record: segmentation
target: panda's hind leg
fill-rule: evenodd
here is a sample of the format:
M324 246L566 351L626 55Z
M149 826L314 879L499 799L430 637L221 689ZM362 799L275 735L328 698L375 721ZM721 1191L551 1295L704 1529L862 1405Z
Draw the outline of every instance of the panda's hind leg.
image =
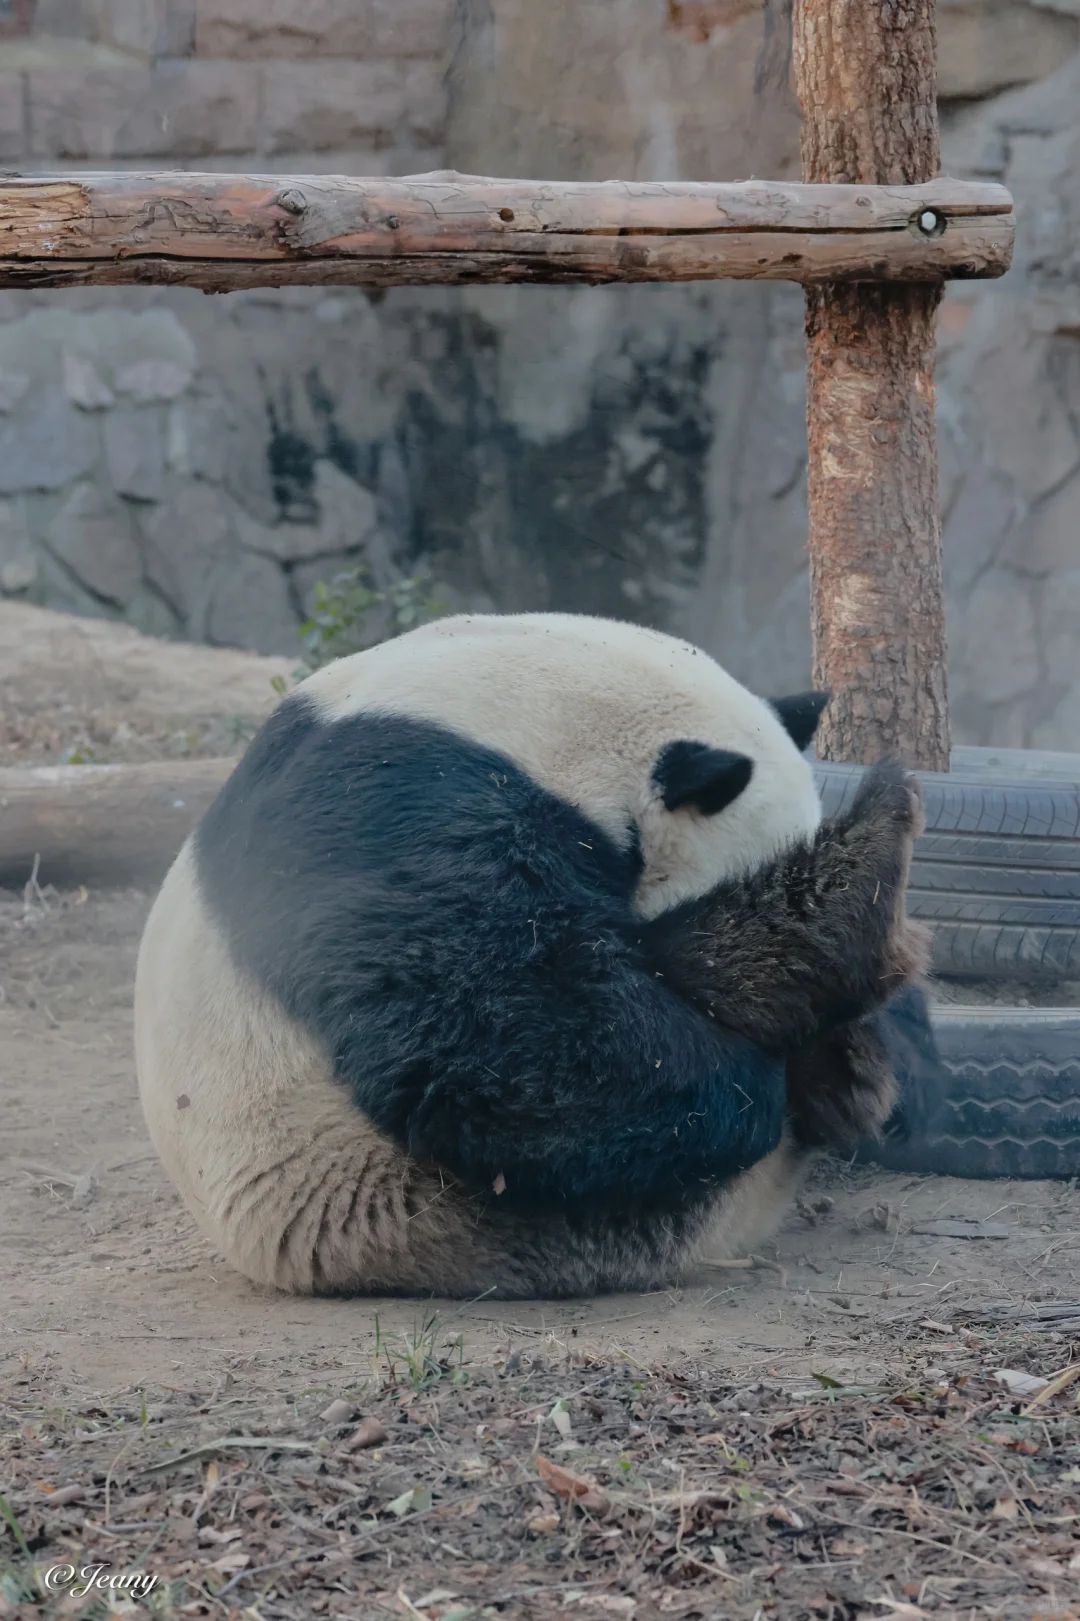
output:
M878 1137L897 1101L897 1088L889 1052L879 1025L880 1014L838 1028L790 1057L787 1062L788 1115L796 1141L808 1147L852 1148L861 1137Z
M719 1260L749 1255L772 1238L791 1207L804 1177L816 1157L812 1149L799 1142L792 1131L788 1131L779 1147L748 1170L733 1179L718 1198L701 1243L702 1258Z

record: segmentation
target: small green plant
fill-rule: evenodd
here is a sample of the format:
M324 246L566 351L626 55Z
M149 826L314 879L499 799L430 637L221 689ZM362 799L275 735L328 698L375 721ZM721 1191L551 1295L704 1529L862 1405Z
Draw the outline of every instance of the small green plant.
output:
M226 718L227 737L229 746L234 749L238 749L247 744L254 735L256 728L254 723L249 717L238 714L232 714ZM275 681L281 678L274 678Z
M424 574L398 580L385 591L374 589L367 565L362 564L338 574L329 583L317 582L314 591L314 611L300 632L304 648L305 672L317 669L337 658L372 644L366 628L371 615L379 609L386 610L386 641L420 624L438 617L446 611L445 605L429 594L429 582ZM274 683L279 691L283 678L278 677Z
M33 1601L38 1597L33 1576L33 1560L27 1540L19 1521L4 1496L0 1492L0 1525L5 1526L26 1563L26 1571L19 1570L16 1565L6 1559L0 1569L0 1604L4 1604L14 1612L16 1606Z
M64 751L61 762L66 765L85 765L102 763L92 746L88 744L74 744Z
M384 1336L376 1314L376 1363L380 1359L386 1364L382 1379L391 1387L407 1382L418 1394L447 1378L454 1387L467 1383L467 1375L463 1365L464 1340L462 1335L441 1341L441 1323L437 1313L427 1317L410 1332L390 1337Z
M21 1526L18 1520L3 1494L0 1494L0 1516L5 1522L16 1544L24 1557L29 1561L31 1556L29 1547Z

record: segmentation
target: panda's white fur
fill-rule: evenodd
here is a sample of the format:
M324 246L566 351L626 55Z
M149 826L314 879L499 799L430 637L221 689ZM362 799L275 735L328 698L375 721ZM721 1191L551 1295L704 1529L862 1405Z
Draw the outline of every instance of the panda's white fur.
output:
M139 1089L149 1130L167 1170L208 1240L251 1279L290 1291L389 1290L462 1294L474 1288L508 1294L579 1292L602 1287L646 1287L671 1274L682 1260L683 1240L660 1234L647 1254L611 1241L604 1253L575 1254L573 1240L517 1217L480 1220L471 1200L445 1177L417 1166L364 1116L336 1080L326 1051L237 967L199 892L190 840L154 903L139 955L134 1006ZM502 753L621 841L635 822L641 830L644 866L636 903L643 918L705 893L726 875L753 868L818 827L820 808L810 769L769 705L750 694L704 653L674 638L638 627L571 615L465 616L444 620L333 664L308 678L301 689L329 721L365 711L432 720ZM755 761L751 784L722 815L676 817L664 809L651 773L663 745L684 737L747 755ZM784 1209L799 1156L786 1144L731 1185L719 1199L706 1248L727 1254L758 1242Z
M646 918L708 891L719 879L755 867L819 826L821 811L810 765L796 748L774 710L693 645L636 625L565 613L503 616L464 616L441 620L361 654L339 660L308 678L303 688L331 721L364 711L401 714L436 721L508 756L536 781L573 804L620 843L631 821L640 828L645 866L637 896L637 910ZM720 817L676 817L666 811L651 774L664 744L682 737L747 755L755 762L750 784Z

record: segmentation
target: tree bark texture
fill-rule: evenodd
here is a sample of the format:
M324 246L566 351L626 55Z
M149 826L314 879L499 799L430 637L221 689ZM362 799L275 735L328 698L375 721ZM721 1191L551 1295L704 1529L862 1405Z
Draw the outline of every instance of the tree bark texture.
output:
M936 315L942 286L826 283L807 288L810 575L815 684L834 693L817 738L823 758L866 763L890 751L923 770L948 771L950 752L933 377ZM793 0L793 63L804 120L802 150L804 182L909 185L931 180L939 168L934 0Z
M809 186L761 181L733 183L555 183L495 179L444 172L398 178L270 177L181 173L91 175L50 179L0 179L0 288L133 284L190 285L212 292L295 284L376 286L524 282L555 283L775 279L808 283L863 278L915 281L1002 275L1010 262L1014 225L1010 194L998 184L941 179L925 187Z

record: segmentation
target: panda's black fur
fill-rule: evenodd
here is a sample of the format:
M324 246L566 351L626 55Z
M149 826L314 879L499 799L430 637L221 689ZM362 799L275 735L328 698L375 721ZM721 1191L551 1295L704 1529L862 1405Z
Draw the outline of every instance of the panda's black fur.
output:
M411 1154L441 1165L475 1190L488 1190L499 1178L506 1204L526 1210L555 1206L581 1213L687 1213L778 1146L785 1118L785 1063L691 1004L665 981L666 956L630 909L641 861L629 828L623 849L569 804L538 786L510 760L432 723L364 712L326 725L299 694L283 704L253 744L199 829L194 851L200 889L239 963L328 1048L339 1077L366 1116ZM660 761L657 776L678 805L704 793L716 810L727 772L741 792L751 762L705 749Z

